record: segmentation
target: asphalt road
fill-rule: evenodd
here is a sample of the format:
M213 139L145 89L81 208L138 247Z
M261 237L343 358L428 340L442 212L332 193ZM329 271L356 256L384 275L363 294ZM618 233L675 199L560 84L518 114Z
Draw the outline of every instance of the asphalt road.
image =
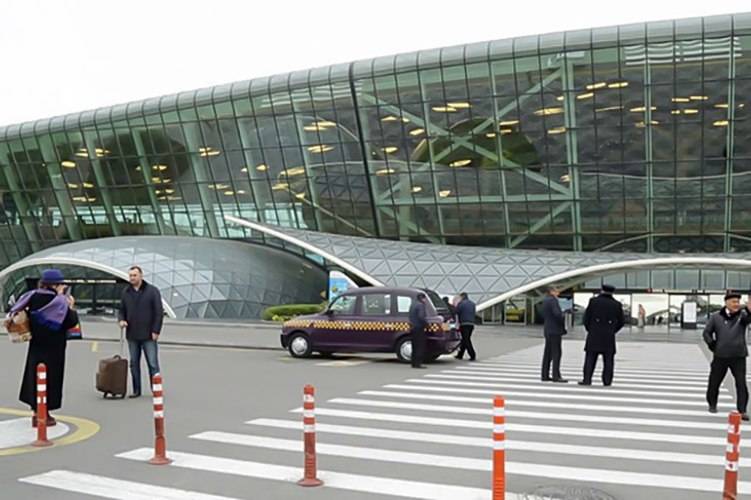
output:
M373 500L391 497L457 500L489 498L491 445L490 402L494 393L507 396L507 483L509 492L526 493L541 487L596 488L618 499L712 499L721 494L727 417L706 415L703 390L707 367L706 355L693 343L621 342L613 388L541 384L538 369L541 339L516 331L478 337L481 363L442 359L427 370L415 371L387 356L338 357L333 359L292 360L282 351L162 345L161 359L164 378L168 451L175 464L161 467L145 464L154 441L151 399L103 401L93 389L96 360L115 353L115 342L70 342L63 414L86 418L102 426L97 434L80 442L29 453L0 456L0 499L75 499L94 497L129 499L188 498ZM301 407L303 384L315 384L317 397L319 468L327 486L308 490L293 484L301 475L301 414L290 411ZM20 409L16 396L26 348L0 341L0 365L4 376L0 389L0 407ZM582 356L580 340L570 339L564 343L565 375L577 379ZM732 394L724 391L723 410L731 409ZM19 418L0 411L0 423ZM751 483L741 483L741 494L751 492ZM748 463L741 463L742 479Z

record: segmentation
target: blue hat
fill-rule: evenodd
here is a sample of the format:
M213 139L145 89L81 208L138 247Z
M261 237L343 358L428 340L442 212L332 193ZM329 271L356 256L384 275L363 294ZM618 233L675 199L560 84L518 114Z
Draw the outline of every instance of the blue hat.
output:
M64 277L62 272L58 269L52 268L54 269L49 269L43 270L40 281L46 284L60 284L64 282Z

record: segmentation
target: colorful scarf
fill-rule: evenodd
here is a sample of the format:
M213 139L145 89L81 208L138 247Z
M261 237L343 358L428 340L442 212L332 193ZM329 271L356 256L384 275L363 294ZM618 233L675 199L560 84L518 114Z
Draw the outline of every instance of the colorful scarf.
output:
M37 293L51 295L56 295L49 303L41 308L31 312L30 316L39 324L54 330L59 330L62 326L68 312L69 306L66 296L58 294L51 290L43 289L37 289L28 292L21 296L17 302L12 307L10 311L9 316L27 308L32 296Z

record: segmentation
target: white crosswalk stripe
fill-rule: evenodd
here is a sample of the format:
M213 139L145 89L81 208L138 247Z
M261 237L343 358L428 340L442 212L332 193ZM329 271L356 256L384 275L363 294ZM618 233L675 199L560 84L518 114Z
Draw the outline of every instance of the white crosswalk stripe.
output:
M660 492L683 492L673 498L689 498L692 493L721 494L728 412L734 408L734 395L723 388L720 403L721 414L708 414L704 397L706 360L695 344L670 345L675 352L668 368L659 367L657 354L645 354L651 345L632 342L621 345L613 388L540 382L540 346L469 364L458 364L395 383L375 384L354 394L336 394L335 386L317 387L316 427L319 474L326 488L391 497L433 500L487 500L490 495L492 397L502 394L506 399L507 486L514 492L514 484L543 484L558 481L601 488L621 488L619 498L661 498ZM260 481L293 483L302 477L302 408L292 408L285 418L257 417L245 422L248 433L207 428L190 436L187 447L168 453L175 463L163 469L163 478L187 470L193 476L218 473ZM20 479L27 484L88 495L127 500L194 498L198 500L230 500L222 491L191 491L147 484L139 478L111 478L75 471L54 470ZM150 447L118 453L118 459L143 462L153 456ZM290 483L289 498L302 498L306 495ZM739 494L751 494L751 482L739 482ZM581 367L567 362L565 371L580 373ZM751 458L740 457L740 469L751 466ZM568 348L580 348L581 343L567 340ZM507 499L520 500L526 496L509 493ZM451 476L451 470L466 471Z

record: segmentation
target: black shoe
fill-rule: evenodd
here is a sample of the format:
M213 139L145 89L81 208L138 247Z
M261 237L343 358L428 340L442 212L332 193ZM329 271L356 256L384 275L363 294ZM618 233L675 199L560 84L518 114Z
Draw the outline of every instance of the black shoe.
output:
M708 409L709 413L714 414L716 414L718 412L717 407L711 406Z
M549 378L543 378L545 377L541 378L541 381L544 382L548 382L552 381L552 379L548 377Z
M130 399L133 399L141 397L141 393L139 392L135 393L134 393L129 396Z
M456 358L454 359L461 360L463 359L463 357L461 357L457 355L458 356L453 356Z
M562 378L558 378L557 379L553 379L551 380L555 383L568 383L568 380Z
M579 380L578 385L583 386L590 386L592 385L591 382L580 381Z
M750 419L748 414L746 413L742 413L741 415L741 419L744 421L749 421ZM49 427L49 422L48 425Z
M422 365L418 365L416 366L412 366L412 368L419 369L426 369L429 367Z
M476 360L476 358L470 358L469 361L471 362L475 362Z
M603 383L603 387L609 387L613 384L611 383Z

